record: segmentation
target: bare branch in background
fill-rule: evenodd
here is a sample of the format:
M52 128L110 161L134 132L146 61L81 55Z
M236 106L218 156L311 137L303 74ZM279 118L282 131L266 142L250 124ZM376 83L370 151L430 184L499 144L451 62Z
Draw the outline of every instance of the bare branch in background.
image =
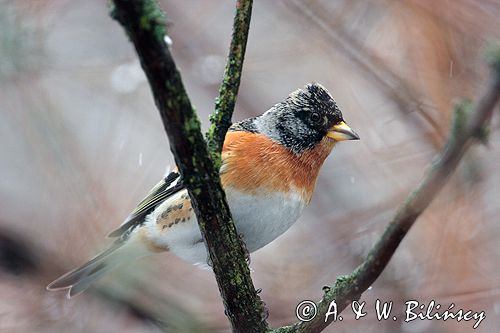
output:
M207 147L200 129L200 123L183 86L181 78L165 40L166 33L163 13L155 0L130 1L114 0L113 17L121 23L135 47L149 82L166 131L169 139L171 149L185 185L189 192L202 234L206 243L213 268L230 322L235 332L248 332L250 327L255 331L265 331L268 325L263 318L263 305L255 290L245 258L245 253L240 239L233 224L217 170L209 155ZM234 22L237 25L250 20L251 1L237 1L237 16ZM236 96L235 90L233 94L224 95L220 98L230 98L231 101L220 100L220 105L228 104L224 112L230 112ZM243 49L235 53L243 60ZM222 130L218 135L224 137L226 131ZM241 34L232 34L240 39ZM241 65L234 70L241 70ZM230 75L237 75L231 71ZM240 42L234 41L233 45Z
M135 276L136 281L132 284L122 280L108 284L104 287L98 287L89 290L89 294L105 301L114 308L126 309L134 316L142 321L152 323L164 332L172 332L172 330L180 332L209 332L213 331L194 318L192 313L180 306L166 300L157 290L153 290L145 281L141 281L142 276ZM37 278L46 280L47 273L53 271L65 271L52 261L53 255L32 239L27 238L23 235L17 234L11 230L0 228L0 273L13 275L17 278L32 279ZM142 297L135 297L138 293Z
M455 111L455 117L449 137L446 145L436 159L430 165L424 177L414 191L410 193L382 235L370 251L365 261L359 266L350 275L339 277L333 287L326 289L323 298L317 305L318 312L315 318L308 322L302 322L275 330L274 333L297 332L320 332L332 322L333 316L325 317L331 302L336 301L338 314L352 301L359 299L361 295L381 274L399 245L415 221L424 211L443 187L459 163L463 155L475 140L484 141L486 129L495 107L500 97L500 47L490 50L488 58L492 74L490 83L472 112L465 102L458 106Z
M378 58L366 47L353 36L343 28L343 24L338 24L338 20L325 19L323 13L329 12L324 8L317 8L320 4L309 5L301 1L292 1L287 4L297 12L300 17L309 18L308 22L317 26L332 43L335 47L335 51L345 55L349 60L354 62L361 69L369 75L366 76L393 101L397 104L399 111L405 114L415 111L422 117L423 124L418 123L421 128L425 129L427 124L433 129L432 133L431 144L437 151L445 140L443 128L433 116L421 101L421 97L416 94L414 89L409 82L393 71L383 60ZM348 9L353 6L347 6Z

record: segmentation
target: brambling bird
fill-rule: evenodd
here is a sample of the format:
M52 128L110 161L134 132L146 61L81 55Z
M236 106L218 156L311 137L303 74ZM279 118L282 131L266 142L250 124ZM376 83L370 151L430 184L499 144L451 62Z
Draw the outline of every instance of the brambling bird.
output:
M220 177L237 231L242 237L247 249L250 253L265 246L286 231L297 221L306 205L310 202L320 168L337 141L360 139L358 135L344 122L341 111L328 91L321 84L312 83L293 92L282 102L275 105L262 115L233 124L226 135L223 147ZM168 251L172 252L189 263L206 264L208 256L187 191L179 174L173 171L156 185L121 225L108 236L117 238L110 248L83 265L58 278L48 286L49 290L69 289L68 298L83 291L106 272L121 264L127 263L133 259L151 254Z

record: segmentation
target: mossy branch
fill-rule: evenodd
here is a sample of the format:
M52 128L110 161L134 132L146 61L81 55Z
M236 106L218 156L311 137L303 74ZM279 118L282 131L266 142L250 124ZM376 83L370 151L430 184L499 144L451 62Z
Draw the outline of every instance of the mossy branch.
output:
M271 331L275 333L288 333L295 332L299 333L320 332L330 324L333 316L325 319L330 303L335 300L337 307L337 314L346 308L351 301L359 299L364 291L379 277L399 245L413 224L443 187L474 139L480 138L500 98L500 46L488 52L488 60L492 74L490 83L474 109L466 103L457 106L454 120L447 143L436 159L430 165L426 173L418 186L407 198L399 208L382 235L370 251L364 262L353 271L350 275L339 277L332 287L324 289L325 293L322 299L317 305L317 316L309 322L303 322Z
M262 332L268 327L263 318L263 305L253 285L245 258L245 252L231 218L228 206L220 182L218 171L211 159L200 128L200 123L184 88L181 78L165 40L165 16L155 0L113 0L112 16L122 25L134 46L151 87L156 105L160 112L161 118L169 139L170 147L184 182L189 192L202 234L206 243L212 265L225 307L234 332ZM235 96L221 98L235 98Z
M238 0L236 3L236 13L234 19L232 37L224 75L219 91L219 95L216 100L214 113L210 116L211 125L206 135L210 154L216 165L220 167L220 155L227 130L231 125L231 121L239 88L250 24L253 0Z

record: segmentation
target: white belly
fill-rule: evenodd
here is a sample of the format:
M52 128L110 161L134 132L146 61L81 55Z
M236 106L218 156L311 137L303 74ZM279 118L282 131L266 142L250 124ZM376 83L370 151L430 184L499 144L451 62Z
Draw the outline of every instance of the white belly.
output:
M259 196L239 192L231 188L226 188L226 194L228 202L238 233L243 236L248 251L252 252L268 244L290 228L299 218L305 206L305 202L298 193L286 195L282 194L259 192ZM208 256L195 218L194 216L189 222L173 226L170 231L155 240L166 245L171 251L184 260L193 264L206 264ZM155 216L162 213L155 210L147 219L146 226L153 228L156 220Z
M242 193L227 187L226 192L227 198L238 233L243 236L248 250L252 252L266 245L278 237L293 225L298 219L302 213L305 203L297 192L290 195L286 195L279 193L260 192L258 196Z

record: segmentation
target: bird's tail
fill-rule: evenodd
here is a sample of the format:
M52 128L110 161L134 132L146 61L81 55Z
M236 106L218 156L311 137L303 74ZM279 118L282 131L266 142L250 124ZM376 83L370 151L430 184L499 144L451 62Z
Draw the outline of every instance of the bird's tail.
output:
M101 253L83 265L65 274L54 281L47 286L47 290L53 291L58 290L69 289L67 296L70 298L81 293L89 287L94 282L104 275L107 272L115 268L126 261L132 260L145 255L146 253L137 249L136 246L131 246L130 242L121 240L116 240L110 248Z

